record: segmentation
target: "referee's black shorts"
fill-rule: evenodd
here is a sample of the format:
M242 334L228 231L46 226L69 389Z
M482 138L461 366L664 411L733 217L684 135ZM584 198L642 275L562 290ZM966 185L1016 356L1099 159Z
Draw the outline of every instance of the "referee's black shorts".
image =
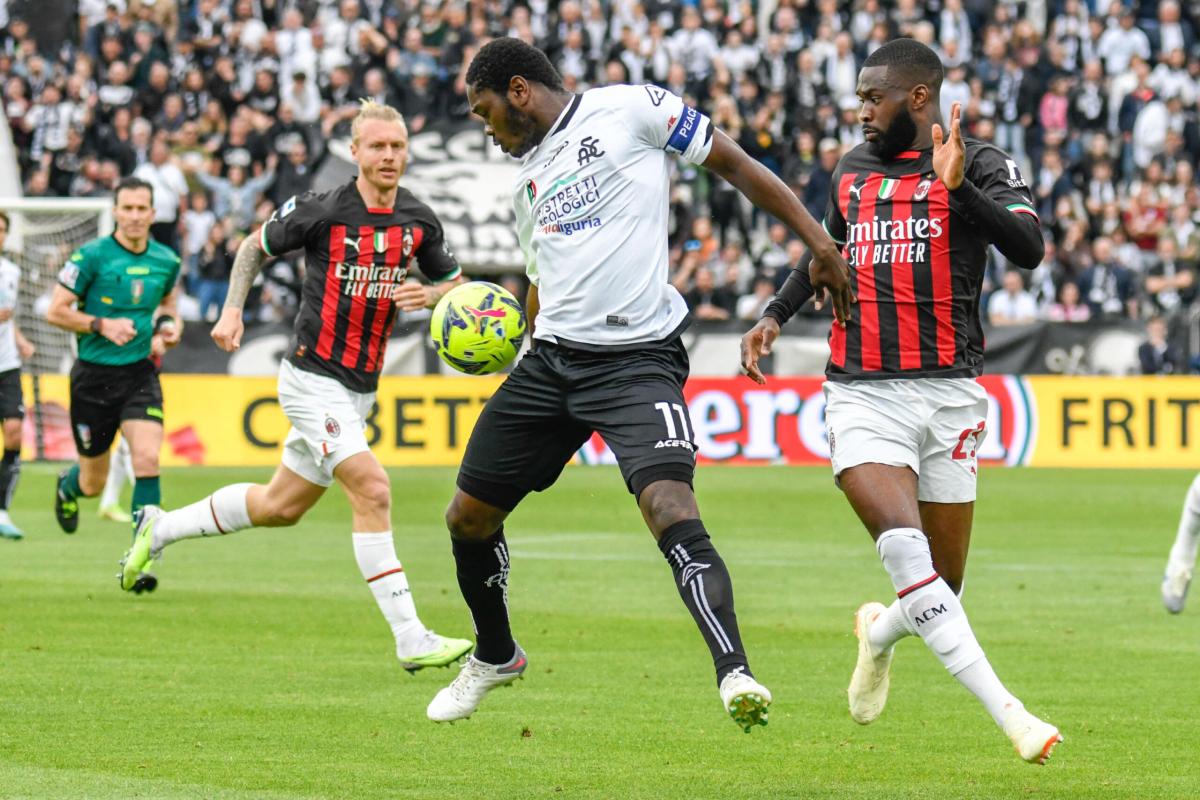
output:
M162 394L157 368L148 358L128 365L104 365L77 360L70 373L70 417L76 448L80 455L91 457L102 455L110 448L122 422L128 420L148 420L163 424Z
M600 434L615 455L628 489L637 496L654 481L668 479L692 483L695 464L695 444L683 389L689 370L688 353L679 337L667 342L650 344L641 349L620 353L587 351L541 342L525 355L485 407L471 435L458 475L458 488L477 499L510 512L531 491L542 491L553 484L576 452L594 431Z
M23 419L24 413L23 391L21 380L21 368L17 367L0 373L0 419Z

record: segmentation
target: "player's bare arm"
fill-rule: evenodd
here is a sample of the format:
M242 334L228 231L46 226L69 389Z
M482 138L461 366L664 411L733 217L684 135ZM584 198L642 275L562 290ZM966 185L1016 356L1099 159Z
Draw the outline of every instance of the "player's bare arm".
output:
M828 291L836 318L843 323L849 317L850 306L855 300L850 284L850 270L837 245L804 207L794 193L776 176L760 163L748 156L732 139L719 130L714 133L712 149L704 165L724 178L758 207L780 219L804 241L812 254L810 277L818 303Z
M81 311L76 307L79 297L60 284L55 286L46 316L47 321L52 325L74 333L97 333L120 347L124 345L136 337L136 329L132 320L125 318L105 318L91 315Z
M1038 266L1044 256L1044 241L1038 219L1034 213L1013 213L1009 208L983 192L966 174L965 162L966 158L965 144L961 132L961 105L956 103L952 105L949 135L945 134L941 125L935 122L932 127L933 151L932 161L935 172L954 198L962 203L966 214L985 231L992 243L1011 263L1022 268L1032 269Z
M423 308L433 308L443 296L456 286L464 282L464 278L460 275L456 278L435 284L424 284L415 280L409 280L397 287L393 299L401 310L410 312L419 310Z
M232 352L239 348L244 328L242 317L244 305L252 286L268 256L262 249L259 243L259 236L255 234L245 238L239 248L233 264L230 279L230 285L221 316L211 331L211 336L218 346L227 352Z
M33 356L36 351L36 347L25 337L17 325L14 323L13 331L17 347L22 360L27 360Z

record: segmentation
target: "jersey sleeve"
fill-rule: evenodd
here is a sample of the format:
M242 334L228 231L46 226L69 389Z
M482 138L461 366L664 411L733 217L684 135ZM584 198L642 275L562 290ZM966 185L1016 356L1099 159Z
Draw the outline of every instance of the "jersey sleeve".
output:
M1034 207L1029 188L1015 160L999 149L991 146L983 146L978 149L970 163L967 176L984 194L1000 203L1011 213L1028 215L1037 221L1038 215Z
M259 243L263 251L270 256L276 256L304 247L312 233L322 226L326 216L321 207L319 196L312 192L307 192L302 195L292 197L279 206L259 231Z
M424 225L426 232L416 253L419 269L431 282L439 283L455 279L462 274L461 266L450 249L441 224L435 218L433 223Z
M59 284L81 298L85 296L95 276L96 266L93 259L83 247L74 252L60 270L58 276Z
M711 149L714 129L708 117L693 107L685 104L682 98L664 89L651 85L628 87L626 101L621 104L632 130L637 137L651 147L676 154L693 164L701 164L706 160Z
M831 179L829 198L825 214L822 221L822 226L832 239L840 246L845 246L847 238L847 224L839 203L839 189L842 178L842 171L840 165L835 169Z
M535 252L532 245L533 221L532 214L529 206L531 202L527 188L523 188L514 197L513 205L517 231L518 243L525 261L526 274L532 285L536 287L539 283L539 278ZM526 182L525 187L531 186L533 182Z

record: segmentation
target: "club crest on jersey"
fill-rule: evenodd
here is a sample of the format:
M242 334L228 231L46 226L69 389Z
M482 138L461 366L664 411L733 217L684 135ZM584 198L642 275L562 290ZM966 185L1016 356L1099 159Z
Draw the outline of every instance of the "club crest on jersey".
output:
M933 181L928 178L924 178L917 186L913 195L913 200L917 202L922 201L926 198L932 186Z
M584 166L594 159L604 156L606 151L599 149L600 141L594 137L584 137L581 141L577 156L579 166Z
M412 253L414 245L414 242L411 228L405 228L402 239L402 253L403 257L408 258Z
M894 195L899 185L899 180L889 178L885 178L881 183L878 192L878 198L882 200L890 200Z
M135 279L131 281L130 286L131 302L139 305L144 294L144 280L140 279Z
M324 423L324 426L327 433L330 437L337 438L340 434L340 425L335 419L330 416L326 416Z

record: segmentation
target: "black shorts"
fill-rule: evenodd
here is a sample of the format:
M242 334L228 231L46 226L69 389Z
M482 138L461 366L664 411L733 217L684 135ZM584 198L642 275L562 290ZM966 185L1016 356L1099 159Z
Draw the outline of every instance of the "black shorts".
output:
M110 448L122 422L128 420L145 420L163 423L162 393L157 370L149 359L126 365L114 366L96 364L80 360L76 362L70 374L70 414L73 434L77 450L80 455L91 457L102 455Z
M486 405L470 437L458 476L458 487L477 499L510 512L529 491L541 491L554 484L564 467L595 430L614 452L628 489L637 496L653 481L667 479L692 483L695 464L695 444L683 390L689 369L688 354L680 338L631 352L607 353L584 351L541 342L528 352Z
M23 391L21 380L21 369L17 367L0 373L0 419L23 419L24 413Z

